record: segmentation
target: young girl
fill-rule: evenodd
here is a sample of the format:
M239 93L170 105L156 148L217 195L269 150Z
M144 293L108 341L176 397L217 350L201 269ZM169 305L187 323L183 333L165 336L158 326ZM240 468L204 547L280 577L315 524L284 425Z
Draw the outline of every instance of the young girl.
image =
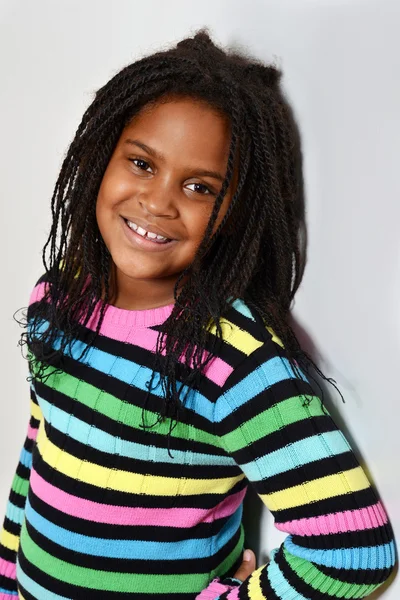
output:
M214 45L205 29L171 49L148 56L124 68L102 87L85 113L62 166L52 200L53 225L43 251L44 272L32 290L22 342L28 345L31 414L28 432L11 491L1 539L0 598L32 600L191 599L270 600L364 598L389 578L396 560L392 530L384 509L346 440L315 393L306 374L313 361L301 349L289 324L291 303L303 277L304 259L301 237L299 146L289 106L279 85L281 71L235 52L227 52ZM289 535L264 566L244 559L243 501L249 482L274 515L276 527Z

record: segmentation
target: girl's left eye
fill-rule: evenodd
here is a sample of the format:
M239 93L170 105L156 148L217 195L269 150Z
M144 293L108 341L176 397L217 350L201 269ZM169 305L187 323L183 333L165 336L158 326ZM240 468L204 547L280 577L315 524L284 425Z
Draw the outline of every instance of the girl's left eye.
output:
M150 167L149 163L142 159L132 158L128 159L140 169L146 171Z
M196 188L198 189L192 190L199 193L205 195L213 194L213 191L203 184L196 182L198 183L192 183L187 185L193 185L198 187Z

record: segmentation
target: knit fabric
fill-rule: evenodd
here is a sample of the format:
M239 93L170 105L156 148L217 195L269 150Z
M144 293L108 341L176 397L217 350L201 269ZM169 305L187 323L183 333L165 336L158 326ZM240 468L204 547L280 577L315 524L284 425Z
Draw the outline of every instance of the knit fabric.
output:
M316 396L306 376L295 376L281 341L243 301L236 300L222 321L224 340L216 357L211 361L193 393L187 396L184 410L170 436L171 457L168 452L169 419L146 430L140 424L155 424L163 400L161 386L154 388L145 406L158 330L172 310L172 305L143 311L131 311L108 305L99 336L82 360L78 360L99 317L97 310L64 354L61 373L50 374L44 383L33 377L30 388L31 412L29 426L10 494L0 542L0 599L51 600L193 599L224 600L293 600L366 597L389 577L396 559L393 535L387 515L344 436ZM223 579L234 575L241 562L244 545L242 518L243 500L249 483L274 516L276 528L289 534L267 563L256 569L240 586ZM31 294L27 320L44 292L46 280L42 275ZM53 347L60 347L61 331Z

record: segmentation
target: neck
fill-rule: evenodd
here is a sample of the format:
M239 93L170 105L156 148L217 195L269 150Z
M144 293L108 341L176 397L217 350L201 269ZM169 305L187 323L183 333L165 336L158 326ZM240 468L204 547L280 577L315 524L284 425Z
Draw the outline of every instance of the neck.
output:
M110 271L109 287L110 291L110 298L109 303L117 308L129 310L143 310L155 308L172 304L175 302L174 295L174 288L177 277L175 276L168 279L139 280L130 278L122 274L117 273L114 262Z

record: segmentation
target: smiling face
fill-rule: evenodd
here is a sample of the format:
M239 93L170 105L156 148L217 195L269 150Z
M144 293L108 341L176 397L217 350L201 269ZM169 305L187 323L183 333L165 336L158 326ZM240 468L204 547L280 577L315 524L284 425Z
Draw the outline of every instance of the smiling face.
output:
M116 146L103 177L96 204L96 218L101 235L112 257L114 281L115 305L124 308L147 308L173 302L173 287L179 275L192 261L203 236L226 172L230 138L229 120L204 102L185 97L179 97L160 103L154 103L142 109L124 129ZM237 169L220 209L215 229L226 213L236 185Z

